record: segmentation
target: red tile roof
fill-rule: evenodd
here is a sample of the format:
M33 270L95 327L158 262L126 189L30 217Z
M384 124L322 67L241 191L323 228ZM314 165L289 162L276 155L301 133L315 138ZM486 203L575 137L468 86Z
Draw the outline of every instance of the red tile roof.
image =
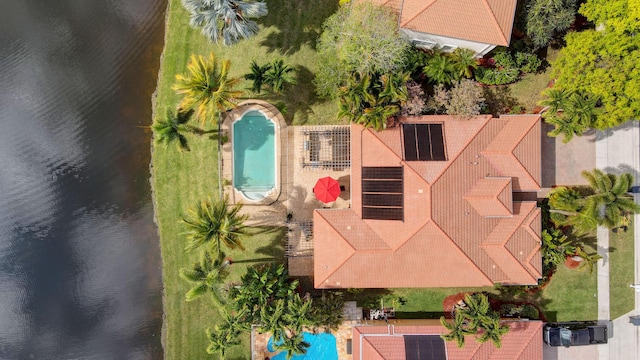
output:
M464 348L458 348L455 342L445 342L447 360L540 360L543 356L542 332L543 322L539 321L505 321L504 323L509 325L510 331L503 336L500 350L490 342L479 344L473 336L466 336ZM403 335L439 335L448 332L442 325L424 326L384 326L358 326L353 328L353 360L367 359L394 360L406 360L404 339Z
M388 6L401 15L399 27L425 33L503 46L509 46L517 0L383 0L367 0L377 4Z
M402 123L442 123L448 161L404 161L402 154L402 134L399 127L378 132L351 124L351 209L314 211L314 279L316 288L365 288L490 286L495 283L516 284L535 284L541 275L540 236L540 211L535 202L512 201L512 191L536 191L540 189L540 117L536 115L509 115L498 118L483 116L462 120L447 116L402 117ZM404 180L404 221L362 219L362 166L402 166Z

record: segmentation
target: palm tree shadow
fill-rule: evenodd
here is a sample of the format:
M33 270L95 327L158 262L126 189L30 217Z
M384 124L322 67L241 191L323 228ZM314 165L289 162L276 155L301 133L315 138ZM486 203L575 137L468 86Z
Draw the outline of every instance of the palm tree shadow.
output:
M315 76L306 66L298 65L296 68L296 83L287 87L283 95L286 100L286 111L284 115L286 123L291 126L294 122L297 124L304 124L308 121L309 117L313 112L312 106L318 102L318 98L313 83Z
M275 27L278 31L271 32L259 45L266 47L268 52L279 52L285 55L290 55L299 51L303 45L307 45L315 49L315 43L321 32L322 25L327 17L335 13L338 8L338 0L270 0L268 5L269 7L269 14L265 17L258 19L257 22L264 27Z

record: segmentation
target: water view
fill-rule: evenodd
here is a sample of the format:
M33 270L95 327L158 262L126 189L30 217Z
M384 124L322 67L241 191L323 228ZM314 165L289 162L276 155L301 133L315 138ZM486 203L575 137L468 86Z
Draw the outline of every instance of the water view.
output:
M151 95L155 88L163 39L165 2L161 0L49 1L24 0L4 2L0 17L0 124L0 240L0 359L161 359L162 293L160 250L153 215L149 183L150 133L145 127L151 123Z

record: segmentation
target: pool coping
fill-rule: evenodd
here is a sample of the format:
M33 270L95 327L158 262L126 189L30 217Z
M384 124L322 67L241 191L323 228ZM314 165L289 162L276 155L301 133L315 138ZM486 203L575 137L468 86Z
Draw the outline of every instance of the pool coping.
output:
M223 144L223 148L224 152L231 154L230 158L225 160L229 161L229 166L222 167L230 170L229 174L223 174L225 179L231 179L231 184L224 186L230 195L230 200L233 204L240 203L247 205L270 205L277 201L281 193L282 185L283 163L281 157L283 153L283 136L287 129L287 125L283 116L277 108L271 104L265 101L255 99L251 99L239 103L237 107L227 112L221 125L222 134L227 135L229 140ZM275 138L275 180L274 189L270 191L267 196L259 200L252 200L247 198L239 191L235 187L233 183L233 168L234 164L233 159L233 123L239 120L248 112L253 110L261 112L266 118L275 123L276 127Z

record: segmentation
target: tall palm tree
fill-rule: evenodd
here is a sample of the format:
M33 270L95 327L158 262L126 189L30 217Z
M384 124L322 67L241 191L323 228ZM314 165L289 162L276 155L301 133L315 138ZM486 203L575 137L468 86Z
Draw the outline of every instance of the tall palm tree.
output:
M265 75L265 82L270 85L272 89L276 94L280 94L284 88L285 84L291 84L295 83L295 81L291 74L295 69L286 64L285 65L283 59L280 59L273 62L269 71Z
M478 66L478 61L473 51L468 49L458 48L452 54L453 64L460 77L470 78L473 76L473 72Z
M274 344L274 348L278 350L286 351L286 359L288 360L292 359L294 355L305 355L310 344L304 341L303 335L298 333L288 337L284 336L281 343Z
M563 115L585 128L589 128L593 126L600 112L598 105L600 98L583 92L574 92L566 102L565 108L563 110Z
M399 106L395 105L372 104L372 106L364 109L361 116L357 119L356 118L356 123L362 124L366 127L374 128L377 132L383 130L387 127L387 123L390 118L399 112Z
M585 206L594 209L599 224L611 229L619 226L625 214L636 213L640 212L640 205L636 204L632 197L628 193L634 182L633 175L626 173L621 174L617 176L613 174L607 174L597 168L590 172L584 171L582 173L583 177L587 180L594 194L587 196Z
M227 273L226 268L230 262L223 260L223 256L213 258L209 251L203 251L200 256L199 260L193 264L192 268L181 268L179 272L180 277L193 285L189 291L185 294L186 301L190 302L198 298L206 293L211 293L213 301L217 306L221 306L225 304L225 298L223 286L223 280Z
M459 80L460 76L456 71L452 58L442 53L436 53L428 59L423 69L423 73L430 79L430 81L436 84L450 84L454 81Z
M567 143L575 136L580 136L590 128L583 123L575 120L577 119L565 115L556 114L544 114L544 118L545 122L549 124L554 126L554 129L547 134L552 137L556 137L563 134L563 143Z
M251 65L251 72L244 75L245 80L252 80L252 84L251 91L257 94L261 94L263 84L267 82L265 81L267 72L271 69L272 64L266 64L260 67L255 60L252 60Z
M458 347L461 348L464 346L465 341L465 337L469 335L474 335L477 331L474 329L470 329L467 325L468 322L464 314L457 311L452 323L450 323L443 317L440 318L441 325L446 328L449 332L446 334L442 334L441 338L446 341L456 341Z
M197 118L203 123L208 120L214 122L218 113L229 109L235 107L235 99L241 96L242 92L233 90L233 87L237 85L240 80L239 78L229 78L230 60L223 60L220 64L212 52L207 59L200 55L192 55L187 66L187 73L176 75L176 82L172 87L182 98L179 107L182 111L193 109Z
M239 248L245 250L239 238L246 235L246 227L244 223L248 216L238 214L243 206L239 204L229 207L228 198L223 199L215 202L209 199L198 202L194 208L188 210L187 216L182 218L182 222L186 225L187 229L186 234L188 241L185 249L189 251L199 247L203 245L207 245L216 250L216 253L220 256L223 244L227 247L231 249Z
M489 301L487 296L483 294L472 294L474 295L467 294L464 301L467 306L458 311L466 317L469 322L468 327L471 329L476 329L491 319L493 312L490 307Z
M548 107L548 112L555 115L555 114L566 106L566 103L572 94L572 92L568 90L559 88L549 88L545 90L544 89L543 94L546 98L544 100L540 101L540 105Z
M566 187L558 187L551 190L549 194L550 216L552 221L558 226L571 226L580 233L586 233L596 228L598 223L596 207L592 205L586 206L583 195L574 189Z
M501 323L499 318L492 318L484 323L481 328L483 331L477 339L478 342L483 343L488 341L492 341L496 348L501 348L501 339L504 334L509 333L510 327Z
M191 151L185 134L188 133L194 133L199 134L203 132L202 130L189 125L187 123L193 111L179 111L174 114L171 110L167 110L166 119L157 120L151 127L154 134L154 142L158 144L163 143L167 145L175 141L180 151Z
M266 3L238 0L182 0L183 7L190 13L190 25L195 28L201 27L203 34L211 41L217 43L221 38L224 45L231 45L255 35L258 31L258 26L256 22L250 19L265 16L268 12Z
M372 79L370 74L365 74L362 75L354 73L349 79L346 84L338 89L339 107L338 117L353 120L361 115L363 110L369 102L370 103L375 102L375 97L371 90Z

